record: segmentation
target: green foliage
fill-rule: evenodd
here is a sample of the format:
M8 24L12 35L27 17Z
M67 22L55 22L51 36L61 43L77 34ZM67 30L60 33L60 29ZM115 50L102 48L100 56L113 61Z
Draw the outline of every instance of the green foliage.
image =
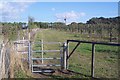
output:
M13 23L4 23L3 22L2 33L5 35L3 36L9 40L15 40L17 37L18 30L20 29L20 25L16 23L12 24Z
M28 75L27 77L26 72L25 74L22 70L18 69L15 73L15 78L28 78Z

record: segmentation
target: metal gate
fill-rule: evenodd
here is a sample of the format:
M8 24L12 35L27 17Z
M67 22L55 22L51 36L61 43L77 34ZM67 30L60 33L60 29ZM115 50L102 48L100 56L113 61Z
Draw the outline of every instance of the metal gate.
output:
M32 72L47 73L54 72L54 70L52 70L56 67L60 67L61 68L63 58L62 60L62 58L63 54L62 56L62 50L63 50L61 46L62 46L62 43L60 42L43 42L43 40L39 41L41 42L30 42L29 45L29 68L30 68ZM54 48L58 48L57 47L59 48L55 50L51 49L50 48L53 47L54 44L55 45L57 46L54 46ZM48 46L46 47L51 46L48 48L50 49L45 50L45 46ZM53 55L54 54L56 55Z
M66 52L65 53L66 49L63 49L66 47L62 44L64 43L58 42L43 42L43 40L42 40L38 42L32 42L28 40L21 40L17 41L14 41L14 47L15 47L14 49L16 50L17 54L26 54L27 57L26 58L22 58L23 60L27 60L28 64L28 68L32 71L31 72L48 73L54 72L55 69L63 69L66 65L65 66L66 61L66 57L63 57L66 55L64 55ZM48 48L46 49L45 47L48 47L49 45L49 50ZM51 49L52 48L54 49Z

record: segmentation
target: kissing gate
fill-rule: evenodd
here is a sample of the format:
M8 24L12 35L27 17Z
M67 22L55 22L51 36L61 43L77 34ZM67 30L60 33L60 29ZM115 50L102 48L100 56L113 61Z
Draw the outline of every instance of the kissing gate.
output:
M38 42L33 42L26 40L18 40L20 41L16 41L14 42L16 51L18 52L22 52L23 54L27 54L28 66L32 73L33 72L46 73L50 73L54 72L54 69L66 69L66 57L63 56L66 56L66 43L56 42L43 42L43 40L42 40ZM20 49L20 45L22 46L22 50L17 50L18 46ZM45 48L49 46L49 49L48 47L46 51ZM51 49L51 47L54 47L54 49ZM27 48L25 49L23 51L23 48ZM19 47L18 45L19 43Z

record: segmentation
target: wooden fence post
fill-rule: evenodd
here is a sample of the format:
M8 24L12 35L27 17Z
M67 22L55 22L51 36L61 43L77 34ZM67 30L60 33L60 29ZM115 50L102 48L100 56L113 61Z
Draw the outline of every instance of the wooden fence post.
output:
M92 43L92 54L91 67L91 77L94 77L94 67L95 55L95 45L96 44Z

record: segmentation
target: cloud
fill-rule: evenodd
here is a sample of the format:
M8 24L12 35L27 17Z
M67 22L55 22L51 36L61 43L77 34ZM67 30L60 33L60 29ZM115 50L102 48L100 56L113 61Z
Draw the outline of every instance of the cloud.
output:
M87 15L83 12L82 12L78 15L80 16L84 16Z
M85 13L83 12L80 13L73 11L70 12L58 13L56 15L57 18L60 19L65 19L63 18L72 19L76 19L80 17L85 16Z
M57 19L57 21L62 21L66 18L68 21L75 21L81 17L85 16L86 14L84 12L80 12L70 11L71 12L58 13L55 15Z
M18 0L12 0L11 2L7 1L0 2L0 12L1 10L0 14L0 18L1 16L4 21L13 20L20 18L20 14L25 11L32 2L22 2L24 0L20 0L21 2L14 2ZM34 0L29 0L32 1L36 1ZM13 2L12 3L12 1L13 1Z
M54 11L57 9L53 8L50 10Z

